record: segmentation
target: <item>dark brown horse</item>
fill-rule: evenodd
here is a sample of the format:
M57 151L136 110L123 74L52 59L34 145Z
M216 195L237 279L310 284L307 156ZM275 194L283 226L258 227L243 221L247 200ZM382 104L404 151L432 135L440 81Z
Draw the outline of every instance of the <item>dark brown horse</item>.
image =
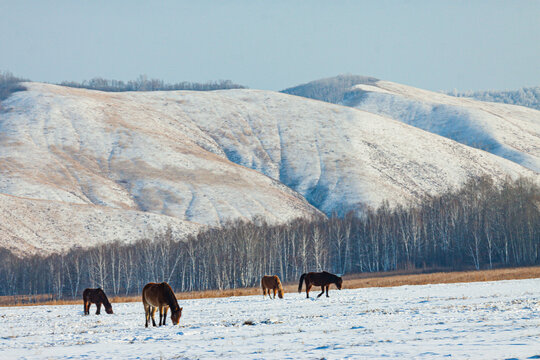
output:
M103 290L100 288L95 289L88 288L83 291L84 311L84 315L89 315L89 310L91 303L95 303L97 308L96 315L100 314L101 305L103 304L105 308L106 314L113 314L112 306Z
M301 292L303 281L305 281L306 287L306 295L309 299L309 292L312 286L321 286L322 292L316 297L320 297L326 290L326 297L329 297L328 292L330 284L334 283L340 291L341 290L343 281L342 278L336 275L324 271L322 272L315 272L305 273L301 275L298 290L299 294Z
M263 297L268 293L268 295L271 299L271 295L270 291L273 290L274 300L276 296L276 291L277 291L279 298L283 298L283 288L279 278L277 275L267 275L262 277L261 281L261 285L263 292Z
M168 308L171 308L171 320L174 326L178 324L182 313L182 307L179 307L178 302L171 288L168 283L164 282L160 283L147 283L143 289L142 299L145 310L145 318L146 320L145 327L148 327L150 316L154 327L156 324L154 317L157 308L159 308L159 313L160 317L159 326L166 325L166 317Z

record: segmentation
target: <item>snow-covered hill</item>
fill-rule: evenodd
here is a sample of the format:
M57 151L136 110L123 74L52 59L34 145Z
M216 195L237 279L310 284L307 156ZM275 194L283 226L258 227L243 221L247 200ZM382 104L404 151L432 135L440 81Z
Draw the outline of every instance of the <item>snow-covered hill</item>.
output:
M372 84L356 84L351 91L345 95L342 104L385 116L395 119L422 129L489 152L513 161L537 172L540 172L540 111L524 107L495 103L478 101L467 98L459 98L385 81L378 81Z
M415 200L426 193L439 193L452 186L458 186L472 176L487 175L499 179L509 176L538 177L535 173L515 163L383 116L351 108L269 91L251 90L233 90L206 92L188 92L108 93L36 83L26 83L28 90L16 93L2 103L4 110L0 118L0 193L31 201L49 201L64 210L55 211L59 224L69 224L71 219L81 214L80 227L88 229L87 235L76 235L65 243L86 245L88 237L108 241L134 237L115 227L124 221L137 230L145 226L161 227L171 218L188 233L195 230L199 224L218 225L235 218L250 219L258 215L270 222L285 222L296 217L309 217L336 212L340 214L367 206L378 206L384 199L396 204ZM50 217L45 210L25 217L26 211L12 211L11 203L2 199L3 208L20 215L20 223L31 227L29 233L41 230L38 235L13 235L3 230L4 243L15 243L23 238L37 248L41 240L50 249L63 232L55 233L57 226L48 223ZM110 230L100 232L91 226L95 213L103 213L105 209L113 209L117 221L104 214L98 222ZM140 213L155 214L141 220ZM525 128L523 138L531 137Z
M199 224L168 216L139 211L120 209L112 207L94 205L69 203L56 201L21 198L0 193L0 248L6 248L18 255L24 255L38 252L44 254L67 251L75 246L92 246L111 241L131 242L142 239L164 234L169 227L177 239L181 239L198 232L203 226Z
M280 91L283 93L300 96L323 101L338 104L342 102L345 95L349 93L352 87L359 84L374 84L379 80L372 77L361 76L348 74L346 75L340 75L333 77L316 80Z

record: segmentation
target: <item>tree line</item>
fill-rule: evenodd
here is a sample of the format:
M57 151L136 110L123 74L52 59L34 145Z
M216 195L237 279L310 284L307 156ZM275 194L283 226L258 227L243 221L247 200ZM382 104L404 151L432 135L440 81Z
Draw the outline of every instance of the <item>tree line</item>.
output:
M229 80L209 81L204 83L190 82L185 81L176 83L166 83L162 80L149 78L145 75L141 75L135 80L131 80L126 82L119 80L111 80L98 77L81 82L67 81L62 81L59 85L77 88L81 88L111 92L138 91L168 91L179 90L206 91L228 89L241 89L246 88ZM14 76L11 72L5 71L0 71L0 101L7 99L14 92L27 90L21 83L30 80Z
M7 99L11 94L18 91L23 91L27 89L19 83L27 80L15 76L10 72L0 72L0 101ZM1 103L0 105L0 111L1 109Z
M210 228L182 242L171 229L153 239L143 239L130 245L119 242L84 249L74 249L64 254L18 258L5 249L0 251L0 295L26 295L53 294L55 298L78 297L84 288L101 286L108 294L119 295L139 294L145 283L166 281L177 291L238 288L258 285L262 274L278 274L283 281L296 281L303 272L325 270L340 274L422 268L442 268L456 270L535 265L540 263L540 188L533 180L521 179L496 185L488 178L477 178L471 180L462 187L439 196L427 197L418 205L390 207L387 203L376 209L367 209L361 216L350 213L341 218L297 219L284 225L269 225L259 217L250 222L237 220L221 228Z
M536 87L524 87L517 90L512 90L500 91L496 90L476 91L466 91L460 92L455 89L446 93L449 95L460 97L470 97L478 100L524 106L539 110L540 110L540 86Z
M112 92L139 91L168 91L179 90L206 91L226 89L241 89L246 87L236 84L229 80L210 81L205 83L185 82L187 81L170 84L158 79L150 79L145 75L141 75L135 80L131 80L126 82L119 80L111 80L98 77L81 82L67 81L61 82L60 85L64 86Z

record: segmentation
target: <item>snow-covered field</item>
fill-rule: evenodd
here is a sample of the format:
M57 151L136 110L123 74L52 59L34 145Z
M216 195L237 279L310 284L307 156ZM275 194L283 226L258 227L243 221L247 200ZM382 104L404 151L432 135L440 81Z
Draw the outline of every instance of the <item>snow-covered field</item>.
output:
M329 298L305 299L305 294L288 293L283 300L270 300L257 296L179 301L184 308L180 326L172 326L169 318L167 326L158 328L144 328L144 311L141 303L113 304L115 315L83 316L82 305L62 306L13 307L0 309L0 358L86 358L90 359L111 358L161 358L165 359L202 358L330 358L418 358L527 359L540 358L540 279L361 289L336 291L333 287Z

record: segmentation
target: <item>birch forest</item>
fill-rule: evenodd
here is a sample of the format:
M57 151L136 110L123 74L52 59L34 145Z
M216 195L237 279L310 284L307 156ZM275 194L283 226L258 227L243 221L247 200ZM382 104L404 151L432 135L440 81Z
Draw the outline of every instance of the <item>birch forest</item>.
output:
M230 222L219 228L210 228L189 239L180 239L170 230L158 236L129 244L118 242L85 249L73 249L67 253L44 257L37 255L20 258L5 250L0 250L0 295L29 295L48 294L57 299L79 297L85 287L101 287L111 296L139 294L145 283L166 281L177 291L238 288L258 285L262 274L278 274L283 281L296 281L303 272L325 270L340 274L420 269L434 269L455 270L540 265L540 187L532 180L520 179L496 185L487 177L470 180L464 187L439 196L426 198L418 205L392 207L385 203L377 209L368 209L359 214L350 213L342 218L298 219L285 225L269 225L262 219Z

